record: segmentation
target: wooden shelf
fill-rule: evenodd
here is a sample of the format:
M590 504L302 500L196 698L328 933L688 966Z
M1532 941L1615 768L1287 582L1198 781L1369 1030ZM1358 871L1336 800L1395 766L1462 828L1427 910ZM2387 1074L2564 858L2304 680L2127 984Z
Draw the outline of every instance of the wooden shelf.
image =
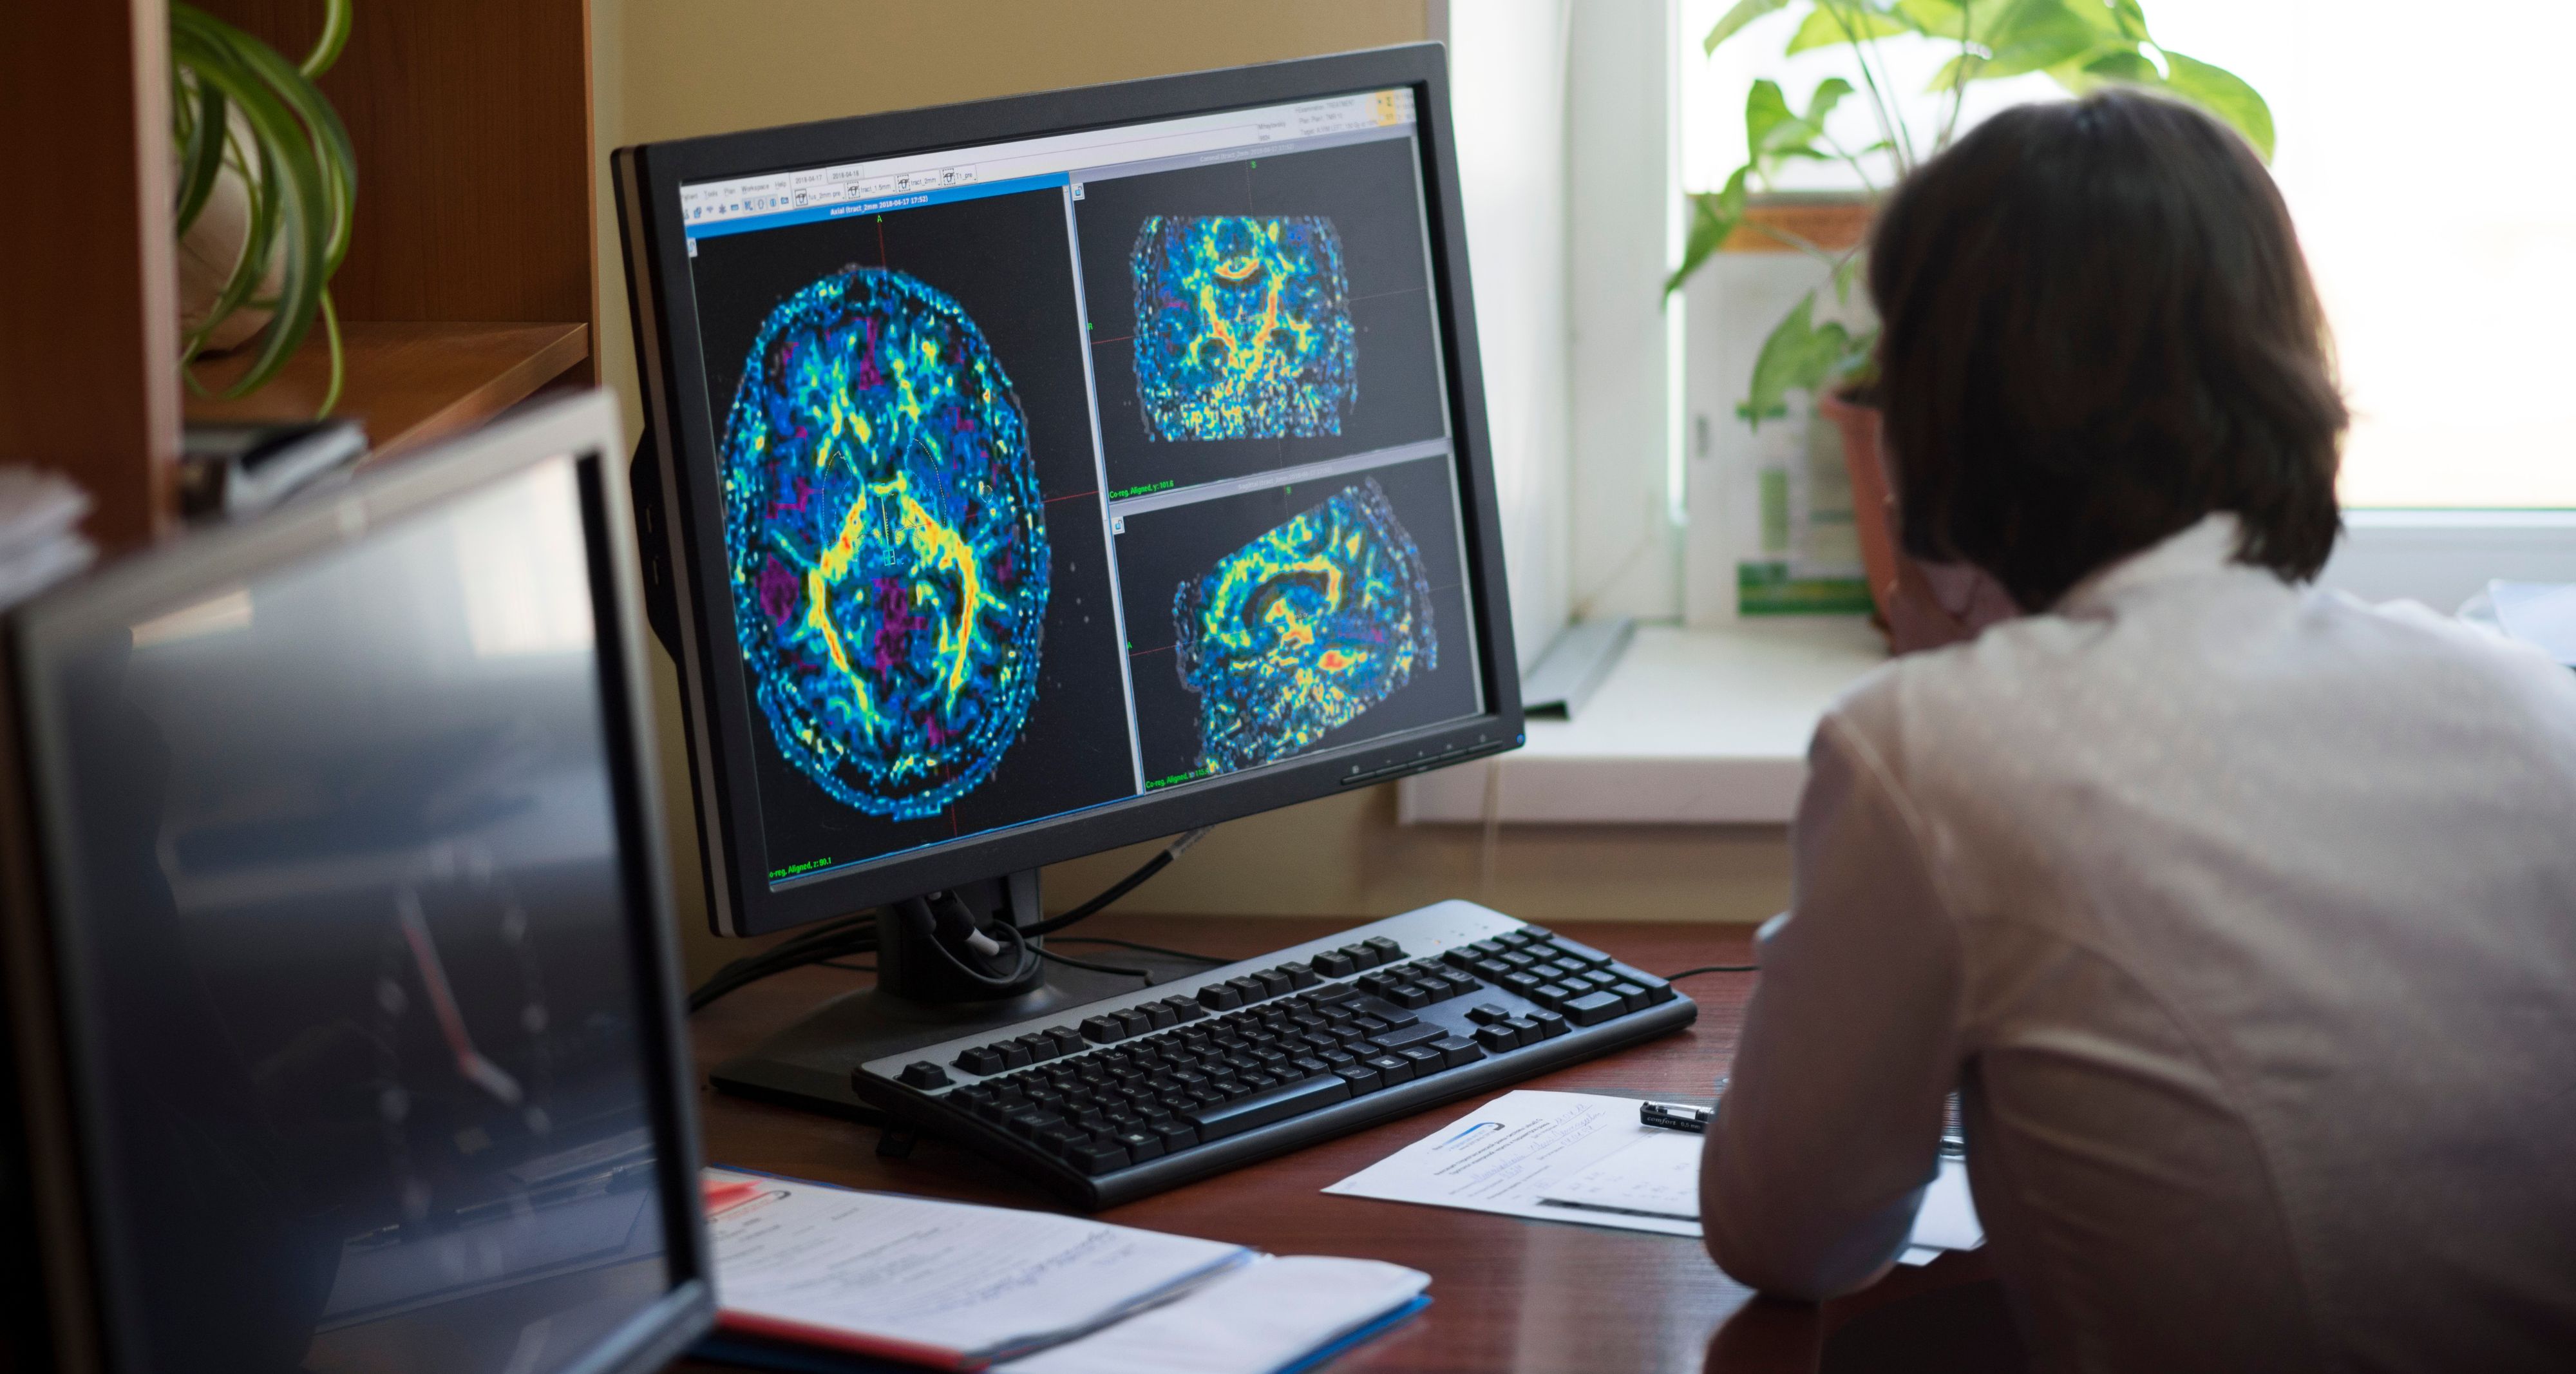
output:
M344 323L345 379L335 416L358 419L365 427L374 458L453 434L503 411L581 364L590 354L589 330L580 323L482 323L361 321ZM187 421L279 421L309 418L328 386L328 356L318 330L272 383L248 397L228 401L190 395L184 404ZM247 365L247 357L203 363L196 371L201 385L217 391Z

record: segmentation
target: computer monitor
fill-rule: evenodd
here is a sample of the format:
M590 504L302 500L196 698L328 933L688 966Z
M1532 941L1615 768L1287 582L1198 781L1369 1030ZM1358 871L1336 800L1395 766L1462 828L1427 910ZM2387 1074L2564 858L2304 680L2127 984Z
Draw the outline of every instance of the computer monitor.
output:
M713 1320L686 1068L638 656L632 550L613 407L596 395L551 405L259 518L132 558L9 614L0 689L0 961L8 978L0 1114L0 1366L74 1371L557 1374L658 1370Z
M1038 866L1517 746L1522 725L1440 46L1425 45L632 147L614 159L650 431L637 482L661 504L646 541L682 683L712 921L719 934L755 936L936 892L1028 925ZM944 979L919 904L880 919L880 989L920 1002L995 999L995 990ZM953 1034L958 1011L910 1019ZM1006 991L1044 998L1032 975Z

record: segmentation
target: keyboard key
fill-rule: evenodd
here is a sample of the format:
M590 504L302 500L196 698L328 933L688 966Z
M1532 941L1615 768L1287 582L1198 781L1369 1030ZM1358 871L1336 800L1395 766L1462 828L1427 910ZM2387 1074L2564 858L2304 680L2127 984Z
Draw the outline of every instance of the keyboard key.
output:
M1144 1034L1156 1028L1151 1016L1144 1010L1136 1008L1129 1008L1118 1011L1115 1015L1125 1026L1130 1036Z
M1613 962L1611 956L1587 945L1559 936L1550 942L1558 957L1571 959L1588 967L1601 967Z
M1200 989L1197 995L1198 1001L1207 1011L1231 1011L1243 1005L1240 991L1226 984L1211 984Z
M1406 983L1388 990L1382 995L1408 1009L1424 1008L1437 1000L1432 993L1419 984Z
M1369 1057L1362 1061L1364 1065L1377 1071L1385 1085L1392 1086L1411 1081L1414 1076L1414 1063L1400 1055L1380 1054Z
M1158 1001L1139 1008L1149 1019L1152 1027L1156 1029L1167 1029L1177 1025L1180 1019L1179 1015L1170 1007Z
M1173 1120L1157 1124L1156 1128L1168 1154L1196 1146L1200 1139L1195 1128L1183 1121Z
M1480 958L1469 966L1476 975L1489 981L1501 981L1516 971L1513 967L1498 958Z
M1369 938L1361 942L1363 946L1378 953L1383 963L1404 959L1406 955L1400 944L1389 937L1379 936Z
M1531 1000L1551 1009L1559 1008L1579 994L1567 985L1548 982L1524 994Z
M1163 999L1163 1005L1170 1007L1178 1021L1184 1023L1200 1019L1206 1015L1206 1009L1197 1002L1186 996L1174 995Z
M1377 1090L1384 1085L1384 1081L1377 1069L1354 1062L1334 1067L1333 1073L1349 1084L1352 1092L1358 1094Z
M1501 976L1497 981L1510 990L1524 997L1533 997L1536 990L1544 984L1544 980L1524 971L1515 970Z
M1559 1009L1574 1025L1588 1027L1625 1013L1628 1009L1623 999L1617 995L1607 991L1596 990L1568 1001Z
M1412 1062L1417 1078L1424 1077L1448 1067L1447 1057L1444 1052L1427 1045L1419 1045L1400 1051L1398 1056Z
M1356 986L1364 992L1377 997L1386 997L1402 980L1388 971L1374 971L1356 979Z
M1281 966L1281 970L1289 975L1294 988L1303 990L1315 986L1321 981L1314 968L1303 962L1291 962Z
M926 1060L910 1063L902 1069L898 1076L899 1081L908 1086L925 1091L947 1086L953 1081L945 1070L939 1064Z
M1483 956L1471 946L1462 946L1445 952L1440 956L1444 962L1461 969L1470 967Z
M1627 1010L1634 1011L1642 1010L1654 1003L1646 989L1631 983L1621 982L1608 989L1612 994L1621 998Z
M1444 1060L1447 1067L1457 1067L1482 1059L1485 1053L1474 1041L1451 1034L1422 1047L1438 1052Z
M1295 986L1289 974L1282 968L1274 968L1260 971L1252 976L1263 985L1270 997L1284 996L1293 991Z
M1129 1033L1122 1021L1109 1015L1097 1015L1083 1019L1080 1032L1087 1039L1097 1043L1106 1044L1127 1038Z
M1077 1053L1087 1048L1084 1038L1075 1028L1061 1026L1047 1027L1042 1033L1053 1040L1056 1044L1060 1055L1069 1055Z
M1258 1094L1222 1108L1199 1110L1186 1118L1196 1127L1203 1141L1214 1141L1348 1099L1352 1094L1351 1085L1337 1074L1309 1079L1271 1092Z
M1672 1000L1674 993L1666 980L1630 966L1615 962L1607 966L1606 971L1618 977L1621 981L1641 987L1648 993L1650 1005Z
M1477 1043L1492 1051L1499 1052L1517 1048L1521 1042L1518 1034L1509 1024L1493 1023L1479 1026L1474 1036ZM1533 1026L1532 1035L1536 1033Z
M1329 1008L1335 1005L1344 1004L1360 995L1359 990L1349 984L1335 983L1321 986L1306 996L1306 1000L1312 1005L1329 1013Z
M1410 1011L1385 1001L1376 999L1362 999L1353 1009L1363 1017L1374 1017L1389 1026L1407 1026L1415 1023L1417 1019Z
M972 1047L959 1053L955 1061L956 1066L968 1072L980 1075L991 1075L1001 1072L1008 1066L1002 1053L991 1047Z
M1533 924L1525 924L1519 933L1527 939L1535 941L1548 941L1554 937L1554 932L1547 928Z
M1443 1037L1449 1032L1436 1025L1418 1023L1412 1026L1391 1029L1373 1038L1370 1043L1380 1052L1394 1052L1413 1045L1427 1043Z
M1127 1150L1115 1142L1114 1138L1104 1140L1093 1138L1068 1142L1062 1149L1062 1156L1076 1168L1087 1174L1100 1174L1128 1166L1131 1161Z
M1536 1025L1544 1037L1552 1038L1568 1033L1569 1027L1564 1016L1553 1010L1542 1010L1529 1013L1526 1019Z
M1524 1017L1515 1017L1499 1024L1513 1031L1520 1045L1533 1044L1544 1038L1546 1034L1536 1020ZM1559 1024L1559 1033L1563 1033L1563 1022L1561 1017L1551 1013L1544 1013L1556 1019Z
M1226 984L1236 990L1244 1003L1248 1004L1265 1000L1271 995L1267 986L1255 977L1247 975L1228 979Z
M1482 1003L1470 1008L1467 1013L1470 1020L1480 1025L1488 1025L1507 1020L1511 1014L1504 1006L1492 1003Z
M1064 1124L1064 1117L1054 1112L1032 1108L1011 1116L1005 1124L1012 1133L1025 1139L1036 1140L1048 1129Z
M1117 1132L1114 1139L1126 1152L1131 1163L1142 1163L1162 1156L1166 1151L1160 1132L1139 1128L1132 1128Z
M1527 971L1533 970L1541 961L1526 952L1515 951L1502 956L1501 962L1515 969Z
M1313 958L1311 962L1314 969L1325 976L1335 978L1346 978L1360 970L1360 965L1351 955L1338 951L1328 951Z
M1019 1044L1027 1051L1033 1062L1044 1062L1060 1056L1064 1052L1051 1035L1034 1032L1017 1037L1013 1043Z

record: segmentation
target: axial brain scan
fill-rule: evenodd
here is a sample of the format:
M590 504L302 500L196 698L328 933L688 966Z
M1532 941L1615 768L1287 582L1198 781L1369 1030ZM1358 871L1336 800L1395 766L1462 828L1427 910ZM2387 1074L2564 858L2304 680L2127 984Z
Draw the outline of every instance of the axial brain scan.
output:
M1036 695L1049 577L1048 536L1024 418L1011 382L974 321L950 298L903 271L852 267L809 284L771 312L751 347L727 421L721 450L728 553L738 631L752 688L780 753L833 797L870 814L901 820L931 816L988 780L1022 729Z

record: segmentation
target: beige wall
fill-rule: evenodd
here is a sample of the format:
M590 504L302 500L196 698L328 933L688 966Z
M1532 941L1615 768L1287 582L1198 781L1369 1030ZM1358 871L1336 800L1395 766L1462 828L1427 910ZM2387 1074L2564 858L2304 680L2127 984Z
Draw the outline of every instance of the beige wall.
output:
M592 0L600 150L631 143L1420 40L1441 21L1442 0L1295 0L1287 4L1216 0ZM1787 898L1787 855L1778 830L1505 828L1489 854L1474 827L1399 827L1390 790L1380 787L1224 826L1123 907L1164 912L1384 915L1450 896L1470 896L1529 919L1760 920ZM664 660L658 690L677 882L693 980L742 948L707 936L673 679ZM630 428L639 417L620 256L601 169L602 379L624 396ZM1046 874L1051 906L1068 906L1111 882L1153 851L1147 846L1061 865Z

